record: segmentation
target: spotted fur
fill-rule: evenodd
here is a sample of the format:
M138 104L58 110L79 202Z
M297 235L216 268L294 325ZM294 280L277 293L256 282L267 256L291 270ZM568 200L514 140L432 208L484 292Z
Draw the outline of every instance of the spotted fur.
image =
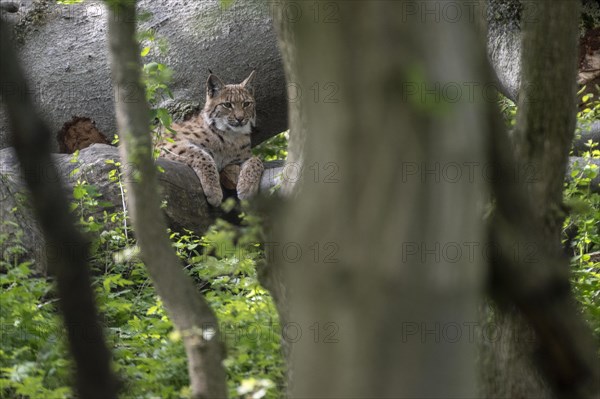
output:
M261 161L251 153L250 136L254 128L256 120L255 102L252 92L251 84L255 74L254 71L240 84L225 85L217 76L210 74L206 86L206 103L201 113L181 123L172 125L172 129L177 133L173 136L167 135L173 140L164 139L157 143L163 157L189 165L196 173L209 203L213 206L218 206L222 201L223 196L220 180L227 186L235 187L239 198L244 199L250 198L257 192L264 167Z

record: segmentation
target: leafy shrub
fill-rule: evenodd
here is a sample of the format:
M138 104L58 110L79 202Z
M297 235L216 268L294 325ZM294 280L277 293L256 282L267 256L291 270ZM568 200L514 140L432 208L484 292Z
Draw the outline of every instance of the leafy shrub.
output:
M582 154L583 163L576 163L571 166L570 179L565 183L564 194L564 202L569 209L563 227L563 241L568 248L565 248L574 254L571 260L571 274L572 290L586 320L592 329L596 337L600 342L600 199L600 195L592 191L592 182L598 175L598 168L587 160L600 159L600 152L596 143L590 141L586 144L589 149ZM600 120L600 99L594 99L593 94L587 94L582 97L583 108L577 115L578 129L586 129L594 122ZM508 99L504 98L500 102L500 107L503 114L508 128L514 127L516 118L517 108L513 102ZM580 130L575 134L581 134ZM580 94L585 90L581 89Z
M565 233L565 242L570 242L570 248L574 254L571 264L573 291L576 298L582 309L584 316L593 330L596 337L600 342L600 198L599 194L592 192L592 181L597 177L599 172L597 166L587 161L600 159L600 151L597 143L589 141L585 144L589 149L582 154L583 164L574 164L571 169L571 180L565 184L564 198L571 211L565 221L564 229ZM578 115L579 125L585 130L592 122L600 120L600 100L594 100L592 94L583 95L582 101L585 105Z
M123 398L177 398L189 396L186 358L180 336L167 316L142 263L136 256L135 242L123 221L123 213L104 214L99 221L88 215L97 210L86 205L94 204L91 186L81 182L73 188L79 193L74 200L73 210L80 213L80 224L84 230L96 232L92 255L93 287L96 293L108 344L114 354L114 367L124 382ZM195 279L219 319L222 337L228 349L228 356L225 362L231 396L236 398L242 392L253 397L278 397L278 390L274 387L283 385L283 361L280 351L280 336L277 314L269 295L258 283L255 266L265 256L255 239L260 228L255 218L242 214L246 223L242 229L220 220L201 237L191 233L170 233L174 248L190 276ZM68 359L63 328L58 316L51 281L33 275L31 262L16 263L12 259L23 254L19 242L6 242L7 237L0 237L4 251L0 279L0 320L3 348L0 352L0 397L21 398L71 398L71 363ZM115 226L111 229L95 229L99 226Z
M0 398L70 398L71 377L70 372L71 364L65 357L65 333L56 312L56 300L53 296L50 282L34 274L32 261L16 261L25 255L19 236L11 236L2 232L0 236L0 246L3 250L0 266L0 338L2 345L0 352Z
M279 134L273 137L253 148L253 154L259 157L265 161L281 160L285 160L287 156L288 138L289 132L287 131Z

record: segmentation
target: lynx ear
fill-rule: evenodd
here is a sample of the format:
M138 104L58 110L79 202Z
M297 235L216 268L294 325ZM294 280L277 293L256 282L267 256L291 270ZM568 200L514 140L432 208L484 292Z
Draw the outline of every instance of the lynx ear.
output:
M249 90L251 90L251 85L255 75L256 70L253 70L250 74L241 84L241 86Z
M207 96L211 98L215 97L219 92L225 86L223 82L215 75L211 73L209 76L206 84L207 88Z

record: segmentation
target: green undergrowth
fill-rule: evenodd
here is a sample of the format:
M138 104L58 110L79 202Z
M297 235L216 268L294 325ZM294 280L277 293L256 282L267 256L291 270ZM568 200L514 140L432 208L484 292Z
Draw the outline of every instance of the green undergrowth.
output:
M569 171L569 177L565 183L564 193L564 203L567 211L563 227L563 241L566 251L570 257L572 290L584 317L593 331L596 338L600 344L600 197L597 184L598 168L593 162L600 159L598 144L590 140L586 144L586 150L579 154L581 160L572 164ZM582 95L584 88L579 92L583 106L577 115L578 127L576 135L580 135L595 122L600 120L600 99L596 98L591 94ZM503 98L500 104L508 128L514 127L517 113L517 108L510 100Z
M120 398L187 398L190 394L185 354L180 333L174 328L140 258L126 209L117 211L100 196L98 188L84 180L74 178L71 207L80 228L90 239L90 263L92 274L92 287L95 292L107 343L113 355L113 367L121 382ZM256 216L244 212L239 215L241 226L219 220L205 232L167 232L184 269L211 306L219 321L220 334L227 347L226 369L229 393L231 398L279 398L284 388L284 363L280 346L281 329L276 311L268 292L259 285L256 269L265 256L260 244L261 222ZM0 399L44 399L73 398L73 364L69 357L65 332L58 310L58 302L51 279L38 273L39 266L25 250L18 226L11 225L11 229L0 230ZM172 122L170 112L159 106L165 98L173 98L168 86L173 73L166 65L156 61L167 54L169 44L150 29L137 32L144 64L141 72L156 134L169 129ZM287 154L287 133L283 133L260 145L254 152L266 160L284 159ZM122 182L119 160L106 162L113 166L108 177L118 189L125 205L126 190ZM142 11L139 22L145 22L151 15ZM80 1L64 0L62 4L72 4ZM71 176L79 176L76 168ZM77 162L77 152L71 162Z
M190 395L185 354L180 336L169 319L141 260L130 224L127 209L115 211L111 204L103 200L97 188L81 178L77 179L79 168L71 172L73 182L71 211L77 218L80 229L91 238L90 264L92 272L92 285L95 292L107 343L114 357L113 367L122 382L121 398L186 398ZM227 347L226 369L229 393L231 398L278 398L284 389L284 364L280 348L280 327L277 314L269 294L258 283L256 266L265 259L264 251L260 244L261 224L257 216L241 212L239 227L220 219L203 234L190 231L168 233L185 271L193 280L218 317L221 336ZM72 364L69 358L65 333L58 311L52 280L38 274L35 263L26 252L21 241L23 233L9 234L2 227L0 237L0 343L0 398L21 399L35 399L72 398ZM278 159L286 155L287 135L283 133L260 145L257 153L267 159ZM164 94L163 80L167 75L144 75L150 101ZM122 181L121 166L119 160L108 160L112 167L107 177L119 189L124 207L126 190ZM152 116L167 128L171 119L155 106ZM158 72L168 70L161 65L152 67ZM71 162L78 163L78 153L74 153ZM223 205L231 210L234 205L230 202Z
M253 148L253 154L259 157L263 160L266 161L285 160L287 157L287 150L288 138L289 132L287 131L279 134Z
M600 341L600 194L598 194L598 166L592 162L598 163L600 159L599 143L589 140L586 143L586 150L578 155L583 159L573 164L570 173L570 179L565 185L564 197L565 203L570 211L565 221L564 229L565 244L572 253L571 267L573 291L585 317L592 329L599 343ZM584 107L578 114L579 129L575 135L583 134L581 130L586 129L595 121L600 121L600 99L594 98L594 94L587 94L582 97Z
M186 359L180 334L175 330L137 253L137 247L122 212L104 214L100 217L90 216L97 201L97 192L81 181L73 190L80 192L72 205L82 230L94 235L91 258L92 281L108 345L114 356L113 366L123 383L122 398L187 398L189 394ZM258 240L260 228L258 218L242 213L243 226L235 226L219 219L202 237L190 232L170 232L170 238L186 272L194 281L218 317L221 336L227 347L226 369L231 397L278 398L283 382L283 361L280 349L280 328L275 308L269 295L257 282L256 265L265 258ZM0 325L2 329L2 348L0 352L0 398L72 398L72 367L66 348L65 333L57 312L57 300L50 280L36 274L33 262L18 260L24 255L19 236L0 237L3 250L0 279ZM110 230L99 226L113 226Z

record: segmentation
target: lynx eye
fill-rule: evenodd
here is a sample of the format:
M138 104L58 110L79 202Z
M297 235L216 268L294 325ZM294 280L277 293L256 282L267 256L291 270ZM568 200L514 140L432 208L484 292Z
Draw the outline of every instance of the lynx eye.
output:
M244 109L245 108L251 105L251 102L244 102L243 105Z
M231 109L232 107L232 106L231 102L227 102L220 104L226 108Z

